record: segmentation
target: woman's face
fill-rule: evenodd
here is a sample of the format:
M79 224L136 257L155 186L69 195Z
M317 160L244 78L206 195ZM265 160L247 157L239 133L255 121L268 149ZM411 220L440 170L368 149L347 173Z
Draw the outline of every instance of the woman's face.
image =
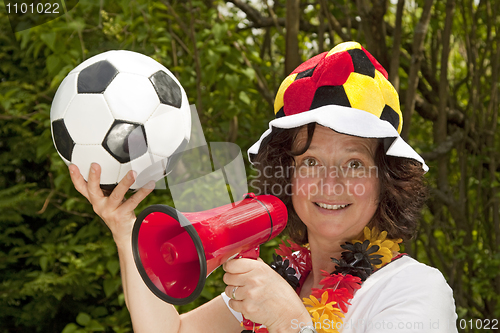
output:
M361 138L338 133L328 128L317 125L309 148L304 154L295 157L296 168L292 180L292 202L296 212L308 229L309 237L318 237L330 240L348 241L358 237L361 232L371 219L377 208L379 200L379 190L378 169L375 165L374 158L377 145L377 139ZM303 127L299 132L293 147L295 151L305 146L307 139L307 128Z

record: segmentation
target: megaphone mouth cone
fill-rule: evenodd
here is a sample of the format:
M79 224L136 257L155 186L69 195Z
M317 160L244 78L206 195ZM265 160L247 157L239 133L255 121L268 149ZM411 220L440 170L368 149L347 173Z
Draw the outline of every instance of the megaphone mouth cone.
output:
M166 205L153 205L148 207L139 214L135 222L132 233L132 249L135 262L138 270L147 287L158 297L166 302L176 305L183 305L194 301L200 294L203 289L207 274L207 266L203 244L197 232L189 220L181 213L175 209Z

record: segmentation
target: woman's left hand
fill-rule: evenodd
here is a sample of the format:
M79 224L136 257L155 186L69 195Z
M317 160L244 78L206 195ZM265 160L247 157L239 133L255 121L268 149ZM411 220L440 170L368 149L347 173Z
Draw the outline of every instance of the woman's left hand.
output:
M305 307L297 294L287 282L269 266L260 259L257 260L241 258L228 261L222 266L226 273L223 279L227 286L225 290L226 295L231 298L229 305L232 309L243 314L245 318L257 323L265 325L270 332L290 332L293 324L303 323L307 324L311 319Z

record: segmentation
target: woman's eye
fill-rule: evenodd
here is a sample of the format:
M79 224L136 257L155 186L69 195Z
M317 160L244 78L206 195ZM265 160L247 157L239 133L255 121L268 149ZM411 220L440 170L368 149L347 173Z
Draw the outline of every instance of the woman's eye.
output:
M310 167L318 165L318 163L316 159L312 158L305 158L302 163L306 166L310 166Z
M360 168L362 165L362 163L361 162L357 160L354 160L349 162L348 167L354 169Z

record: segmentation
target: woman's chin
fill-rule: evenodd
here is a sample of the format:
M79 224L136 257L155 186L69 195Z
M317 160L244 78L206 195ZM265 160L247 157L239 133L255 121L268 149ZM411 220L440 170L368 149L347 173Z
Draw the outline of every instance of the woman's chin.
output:
M329 220L325 221L321 221L318 218L313 225L306 225L308 229L308 233L309 237L313 237L320 241L330 242L334 243L339 242L343 243L347 241L351 241L355 239L358 239L367 223L361 224L353 225L349 223L349 219L335 220L330 218Z

